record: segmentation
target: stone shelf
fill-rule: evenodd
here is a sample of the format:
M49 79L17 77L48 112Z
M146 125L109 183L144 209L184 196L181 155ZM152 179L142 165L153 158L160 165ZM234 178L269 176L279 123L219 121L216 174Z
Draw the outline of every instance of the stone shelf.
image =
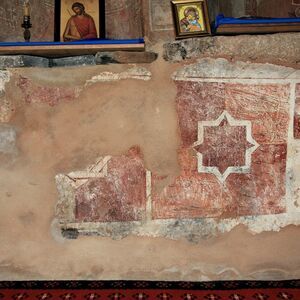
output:
M63 57L52 57L36 56L31 54L29 55L0 55L0 69L4 70L10 68L36 67L40 67L44 68L51 67L78 66L93 65L114 64L112 63L123 64L148 64L153 62L157 59L158 55L154 52L140 51L109 51L105 52L98 52L94 55L95 54L79 55L71 55Z

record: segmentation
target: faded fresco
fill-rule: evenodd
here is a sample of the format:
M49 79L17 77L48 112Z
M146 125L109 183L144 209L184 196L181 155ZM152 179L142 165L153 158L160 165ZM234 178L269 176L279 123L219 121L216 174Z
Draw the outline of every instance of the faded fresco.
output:
M295 69L277 65L202 58L194 62L168 63L161 57L154 62L137 66L117 64L78 67L52 68L26 68L0 71L1 108L0 141L1 184L0 193L0 279L115 279L205 280L224 279L286 279L299 277L299 185L299 142L294 137L294 118L298 96L299 73Z
M106 37L113 39L132 38L140 38L144 36L143 27L142 2L141 0L121 0L117 1L105 1L105 9Z
M50 59L31 56L0 56L0 280L52 279L113 280L178 280L182 281L300 279L300 159L299 118L300 112L299 33L243 36L222 36L174 41L163 13L155 16L155 11L169 13L165 1L142 2L145 30L153 40L145 42L156 59L138 64L133 57L143 57L144 53L118 52L123 58L122 63L102 64L92 56ZM107 1L108 31L110 37L138 37L142 31L136 1ZM54 8L49 1L46 8ZM108 57L118 55L105 52ZM163 39L172 39L170 44Z
M30 0L31 8L31 23L34 25L31 29L31 41L54 41L54 0ZM23 2L18 0L14 0L10 1L1 1L0 6L0 18L1 26L0 37L0 41L24 41L23 34L23 29L21 25L23 21Z
M166 1L154 0L153 1L149 1L150 23L150 27L152 31L162 31L173 30L173 25L170 1Z
M259 16L279 18L294 17L299 17L299 9L300 5L299 1L295 0L263 0L261 1L257 1L257 15Z

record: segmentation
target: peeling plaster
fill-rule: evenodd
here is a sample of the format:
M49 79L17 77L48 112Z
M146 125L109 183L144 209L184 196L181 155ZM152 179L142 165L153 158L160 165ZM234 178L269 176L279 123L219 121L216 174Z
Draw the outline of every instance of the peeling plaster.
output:
M5 84L9 82L10 81L11 73L8 71L0 71L0 94L5 91Z
M118 81L118 80L131 79L135 79L147 81L151 79L152 75L150 71L149 72L146 68L140 67L134 67L126 71L119 73L107 72L103 72L97 75L92 77L92 78L87 80L85 86L88 86L97 82Z
M0 123L7 123L11 119L14 108L14 106L9 98L8 100L5 94L5 86L10 80L12 74L8 71L0 71Z
M61 224L60 227L64 229L77 229L81 235L97 235L105 237L110 237L114 239L121 239L129 235L143 236L147 237L163 237L174 240L184 238L190 242L197 243L204 239L208 239L229 232L239 225L244 224L252 235L270 231L278 232L283 228L289 225L300 225L300 213L292 214L269 215L261 216L253 216L222 220L211 218L188 219L176 220L155 220L144 222L122 222L100 223L95 222L91 223L73 223Z
M206 58L198 59L197 63L190 64L176 71L171 77L175 80L179 80L183 78L213 78L224 79L228 78L249 79L300 79L299 71L292 68L279 66L277 65L267 63L265 64L258 63L240 62L241 61L233 62L229 62L228 60L220 58L218 59Z

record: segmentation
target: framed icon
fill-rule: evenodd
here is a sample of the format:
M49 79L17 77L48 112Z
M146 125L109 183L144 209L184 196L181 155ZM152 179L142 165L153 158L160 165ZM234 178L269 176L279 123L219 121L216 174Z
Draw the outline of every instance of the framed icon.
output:
M55 41L67 42L71 42L83 40L89 40L105 38L105 9L104 0L79 0L79 2L72 0L55 0Z
M196 0L192 1L188 0L172 0L171 2L173 14L175 28L176 38L183 38L199 36L207 35L211 34L207 4L207 0Z

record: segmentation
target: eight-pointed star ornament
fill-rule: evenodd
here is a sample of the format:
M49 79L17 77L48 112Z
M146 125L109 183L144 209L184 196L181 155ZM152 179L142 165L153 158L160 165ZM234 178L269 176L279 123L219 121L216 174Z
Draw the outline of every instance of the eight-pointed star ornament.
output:
M219 117L218 119L211 121L202 121L198 122L198 140L194 143L193 148L197 151L198 167L198 173L213 173L221 182L225 182L226 178L232 173L250 173L251 159L252 154L260 145L253 139L251 131L252 126L250 121L244 120L236 120L225 110Z

